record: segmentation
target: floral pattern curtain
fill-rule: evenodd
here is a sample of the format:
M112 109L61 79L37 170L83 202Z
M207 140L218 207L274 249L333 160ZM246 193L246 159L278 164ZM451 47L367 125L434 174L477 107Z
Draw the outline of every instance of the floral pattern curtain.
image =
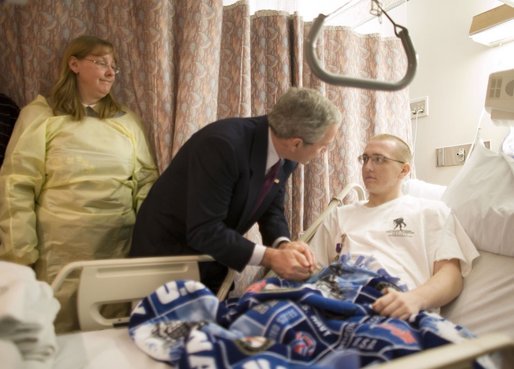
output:
M24 6L0 4L0 91L12 97L21 107L40 94L47 96L56 78L64 46L71 39L82 34L92 34L110 40L115 45L121 73L117 79L113 92L118 99L142 117L160 169L164 170L183 143L197 130L216 119L231 116L261 115L269 111L279 96L291 86L300 86L318 89L332 100L343 113L343 123L335 145L322 157L298 168L288 185L287 214L294 237L308 227L329 202L330 198L350 182L362 183L357 159L370 135L382 132L394 133L411 143L411 128L407 88L397 92L383 92L327 85L312 74L303 57L304 40L311 26L298 15L274 11L261 11L250 17L248 4L244 0L224 8L221 0L144 0L77 0L73 1L40 0L30 1ZM401 42L395 38L382 38L378 35L358 35L345 27L325 27L317 49L326 70L350 76L397 81L404 75L407 65ZM249 237L257 237L254 229Z

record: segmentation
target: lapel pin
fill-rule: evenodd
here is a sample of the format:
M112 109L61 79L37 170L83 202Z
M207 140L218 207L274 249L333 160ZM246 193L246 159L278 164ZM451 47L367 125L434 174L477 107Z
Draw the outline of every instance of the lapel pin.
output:
M279 182L279 179L275 178L274 181L275 184L279 184L280 180Z

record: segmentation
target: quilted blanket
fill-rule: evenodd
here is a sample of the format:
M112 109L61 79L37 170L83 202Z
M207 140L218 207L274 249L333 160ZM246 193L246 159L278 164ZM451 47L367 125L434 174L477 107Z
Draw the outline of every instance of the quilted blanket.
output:
M371 260L363 258L353 262L343 257L340 261L331 265L304 283L293 282L277 278L268 278L255 283L240 298L221 301L200 282L188 280L169 281L140 301L131 314L129 333L137 347L156 360L163 361L179 368L238 368L242 369L301 368L359 368L391 360L426 349L464 340L474 336L468 330L449 321L437 314L422 311L408 321L380 316L369 307L381 295L384 288L402 288L396 279L383 270L370 270ZM490 368L489 361L485 358L475 364L475 368Z

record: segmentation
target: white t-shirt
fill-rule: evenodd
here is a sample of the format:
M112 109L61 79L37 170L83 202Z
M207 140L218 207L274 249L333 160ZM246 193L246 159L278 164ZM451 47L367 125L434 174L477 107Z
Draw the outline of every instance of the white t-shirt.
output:
M373 268L384 268L391 276L398 277L410 290L426 282L433 275L433 265L436 260L460 259L462 275L466 276L470 271L472 262L479 254L471 241L456 218L442 201L420 198L405 195L376 207L365 207L366 201L335 208L320 226L310 243L317 261L324 266L336 260L340 254L350 254L353 259L359 256L374 256L377 264Z

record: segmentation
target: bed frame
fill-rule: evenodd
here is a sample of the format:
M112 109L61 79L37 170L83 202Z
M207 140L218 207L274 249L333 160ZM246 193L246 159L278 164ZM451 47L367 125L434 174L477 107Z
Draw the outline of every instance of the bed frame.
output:
M81 330L90 332L70 334L58 337L62 345L67 346L66 342L80 341L83 349L88 345L87 339L97 342L104 340L103 348L108 344L110 336L116 337L116 348L120 347L123 336L129 342L129 335L114 327L127 323L128 317L113 319L104 318L99 311L100 307L107 304L138 300L148 295L165 282L176 279L199 279L198 263L213 260L208 255L192 256L144 258L102 260L71 263L62 270L52 284L54 291L58 290L66 278L74 273L79 272L78 313ZM514 327L510 327L511 334L504 332L487 332L475 339L432 349L372 367L378 369L457 369L472 368L473 360L483 355L497 352L502 359L501 369L514 368ZM302 235L301 240L308 242L312 237L325 216L337 206L342 205L345 198L351 191L355 191L359 199L365 199L365 191L359 184L348 184L337 197L333 197L326 209L310 227ZM217 296L221 300L225 299L233 281L234 271L230 270ZM474 286L465 283L463 294ZM92 365L84 367L94 369L101 368L105 363L98 366ZM155 368L161 368L162 364L155 362ZM134 355L139 354L147 356L142 352L135 352ZM135 365L129 368L140 368ZM132 362L142 362L138 359ZM270 272L266 276L274 275ZM127 345L134 345L131 341ZM145 364L145 369L150 367ZM65 355L61 351L59 355Z
M52 283L53 290L58 291L69 276L79 273L79 287L77 297L77 306L79 323L81 331L91 331L127 325L130 316L114 318L106 318L100 312L102 306L127 302L135 303L151 293L159 286L171 280L184 279L199 280L199 272L198 263L214 260L209 256L203 255L196 256L179 256L97 260L72 262L63 268ZM217 295L218 299L222 300L226 298L232 282L234 272L230 269Z

